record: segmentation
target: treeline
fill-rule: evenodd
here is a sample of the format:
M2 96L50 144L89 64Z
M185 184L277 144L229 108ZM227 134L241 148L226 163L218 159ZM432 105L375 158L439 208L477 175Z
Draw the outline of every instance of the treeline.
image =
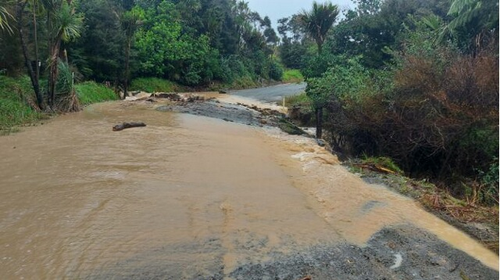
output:
M278 39L268 17L262 18L258 13L251 11L246 2L234 0L87 0L83 1L61 0L5 0L0 8L0 69L2 73L11 76L28 74L31 79L38 107L59 110L70 107L71 73L75 73L76 80L93 80L126 91L132 79L140 77L154 77L166 79L186 86L205 87L216 83L248 85L267 79L280 80L283 72L281 66L276 62L274 54Z
M317 20L317 27L329 22L323 18L325 14L332 14L332 9L316 3L311 11L301 13L280 21L279 32L285 37L280 49L283 63L289 67L300 67L308 82L307 93L315 110L319 131L324 124L325 136L335 150L346 155L386 156L391 158L411 176L430 178L447 185L452 193L471 196L478 201L498 203L498 105L499 101L498 28L498 1L432 0L358 0L356 9L347 11L344 18L326 32L321 46L314 38L322 33L307 28L305 20Z

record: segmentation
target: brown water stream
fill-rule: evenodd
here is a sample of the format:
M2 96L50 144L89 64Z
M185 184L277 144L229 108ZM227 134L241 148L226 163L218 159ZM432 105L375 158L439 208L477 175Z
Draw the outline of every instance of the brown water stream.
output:
M0 279L56 279L107 278L147 267L153 262L163 262L165 270L177 270L179 277L192 278L200 271L210 271L214 259L220 259L226 274L242 263L257 259L265 259L270 251L286 252L304 246L348 241L360 245L382 227L396 224L415 223L474 256L490 267L498 267L498 257L455 229L422 210L410 200L397 195L381 187L369 185L337 164L336 158L315 146L311 140L284 135L274 130L265 130L206 118L153 111L151 106L118 102L94 105L79 113L61 116L43 125L10 136L0 137ZM143 121L149 126L116 132L111 131L111 126L124 121Z

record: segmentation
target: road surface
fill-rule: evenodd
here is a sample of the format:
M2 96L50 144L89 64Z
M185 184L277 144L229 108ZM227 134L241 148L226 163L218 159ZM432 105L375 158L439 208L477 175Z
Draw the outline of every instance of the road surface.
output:
M230 91L230 94L253 99L263 102L272 103L276 103L281 104L283 97L285 97L299 94L304 91L306 87L306 83L294 83L292 84L285 84L267 87L260 88Z

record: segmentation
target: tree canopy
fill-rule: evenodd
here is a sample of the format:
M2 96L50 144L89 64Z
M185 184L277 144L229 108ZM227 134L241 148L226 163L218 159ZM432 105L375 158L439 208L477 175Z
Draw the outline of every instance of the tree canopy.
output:
M45 103L53 108L58 93L56 87L60 68L75 72L78 79L110 83L116 87L126 89L130 79L141 77L156 77L170 80L188 86L207 86L215 82L228 83L244 79L255 81L266 79L281 79L280 67L274 54L279 41L270 19L250 10L246 2L237 0L89 0L83 1L61 0L18 0L5 2L0 8L0 50L10 52L12 57L24 57L26 70L22 69L23 65L12 60L0 62L0 67L6 74L11 75L27 72L32 78L35 90L40 97L40 107ZM68 67L58 66L62 63Z

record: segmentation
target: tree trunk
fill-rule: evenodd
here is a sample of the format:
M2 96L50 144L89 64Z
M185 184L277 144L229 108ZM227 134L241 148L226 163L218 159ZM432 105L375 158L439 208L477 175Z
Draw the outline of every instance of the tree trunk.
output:
M130 74L129 66L130 62L130 56L131 42L132 41L128 40L126 49L125 60L125 71L124 90L124 97L125 99L128 95L128 82Z
M321 107L315 109L316 119L316 137L317 139L321 139L322 137L322 126L323 112L323 108Z
M27 68L36 98L38 107L43 110L43 98L40 91L38 78L33 69L31 62L28 55L28 51L26 42L24 38L23 25L23 13L25 8L27 4L27 1L17 1L17 11L16 18L22 49L23 54L25 61L25 65Z
M55 88L57 82L58 74L58 62L62 35L62 31L59 32L52 42L54 42L50 49L50 67L48 83L49 89L49 104L54 111L55 97L56 93Z
M39 55L38 38L36 13L37 7L37 1L33 1L33 17L34 33L35 61L36 65L35 66L35 76L37 81L39 81L40 77L40 64Z
M60 39L55 39L54 44L51 48L50 66L48 83L49 89L49 105L54 111L55 97L55 86L57 81L58 73L58 56L60 43Z

